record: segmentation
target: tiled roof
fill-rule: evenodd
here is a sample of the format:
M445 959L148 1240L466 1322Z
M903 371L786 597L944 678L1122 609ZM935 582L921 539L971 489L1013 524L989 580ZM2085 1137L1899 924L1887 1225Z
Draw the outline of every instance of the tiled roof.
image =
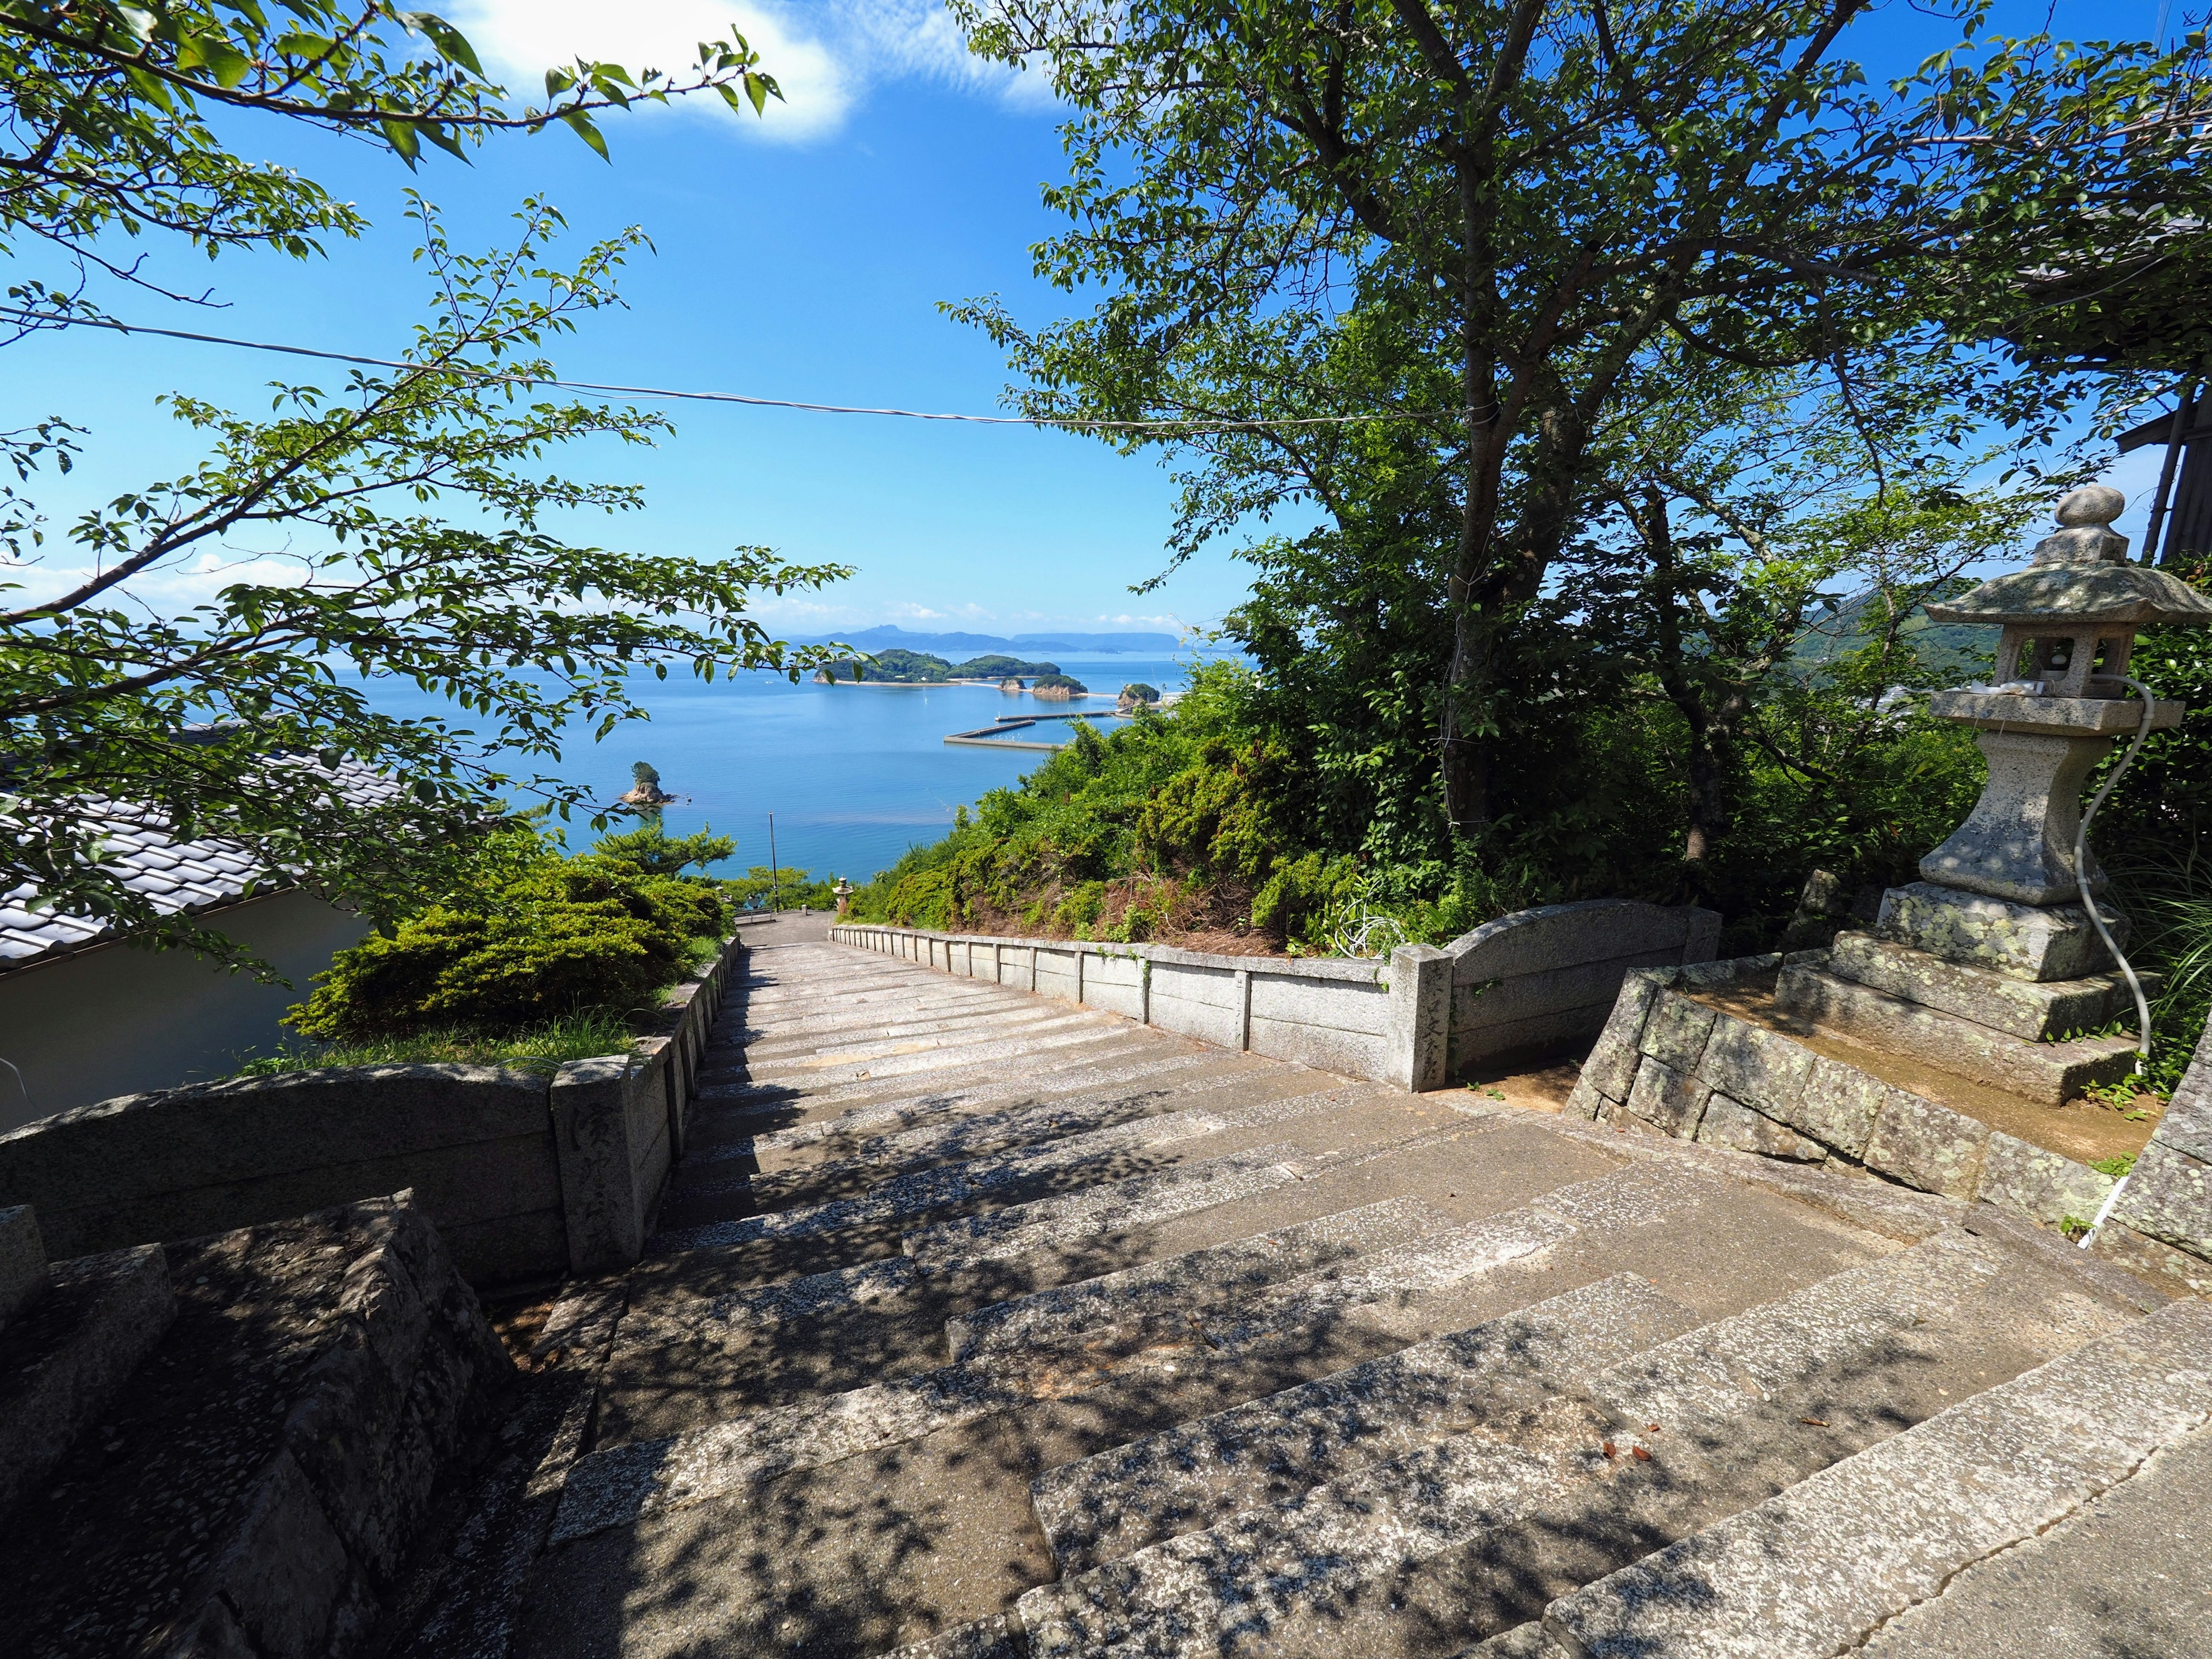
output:
M149 897L161 912L196 914L217 909L246 898L249 883L262 867L251 851L235 841L213 836L179 842L141 815L118 809L106 838L126 886ZM27 908L37 890L33 884L22 884L0 895L0 974L117 938L120 932L110 923ZM337 773L349 799L364 808L387 804L400 797L399 782L354 762L343 762ZM289 881L270 882L264 874L258 888L268 892L290 884Z

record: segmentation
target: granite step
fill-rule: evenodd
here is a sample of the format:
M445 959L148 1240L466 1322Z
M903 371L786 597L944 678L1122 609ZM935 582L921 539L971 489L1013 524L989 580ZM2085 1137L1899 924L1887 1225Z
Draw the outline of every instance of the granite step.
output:
M878 1096L831 1116L752 1135L714 1148L714 1154L753 1158L767 1170L803 1159L844 1157L878 1137L956 1119L960 1115L1006 1109L1006 1102L1042 1104L1058 1098L1086 1097L1139 1085L1160 1090L1184 1086L1182 1080L1249 1073L1249 1068L1219 1053L1139 1053L1112 1066L1082 1062L1061 1070L1042 1070L1018 1079L1000 1078L982 1085L955 1090L927 1089L912 1094Z
M1959 1404L1743 1511L1553 1602L1543 1615L1547 1640L1578 1659L1818 1659L1859 1649L1891 1623L1964 1587L1960 1576L2042 1535L2212 1421L2212 1308L2185 1301ZM1990 1631L1981 1651L2014 1651ZM2193 1636L2203 1636L2202 1597L2190 1622Z
M617 1516L665 1504L653 1495L665 1486L687 1501L968 1423L1035 1396L1063 1398L1164 1373L1237 1364L1262 1376L1287 1355L1299 1381L1330 1370L1401 1345L1395 1334L1358 1331L1345 1317L1365 1304L1406 1302L1411 1294L1466 1283L1508 1266L1539 1259L1578 1230L1557 1214L1530 1206L1442 1229L1426 1206L1402 1198L1132 1267L947 1321L946 1342L968 1349L951 1364L842 1391L829 1401L808 1398L744 1413L700 1431L609 1449L605 1464L587 1460L574 1477L593 1492L606 1486L635 1493L633 1510L594 1495L578 1498L577 1516ZM771 1297L751 1291L739 1307L710 1304L626 1320L622 1344L633 1353L697 1340L711 1323L729 1333L731 1311L748 1320ZM1650 1177L1632 1170L1560 1189L1560 1207L1614 1213ZM914 1283L886 1267L878 1291L887 1298L910 1293ZM1232 1395L1237 1401L1277 1393L1279 1383ZM858 1273L835 1288L854 1290ZM831 1431L830 1419L858 1425Z
M680 1310L632 1311L624 1325L625 1343L635 1343L650 1332L657 1340L713 1340L724 1331L823 1317L853 1310L878 1307L910 1295L931 1278L1045 1250L1066 1237L1091 1236L1103 1228L1123 1227L1250 1197L1299 1177L1297 1149L1278 1143L954 1222L907 1237L909 1253L741 1289L723 1289L694 1297Z
M777 1050L759 1043L748 1047L744 1060L748 1078L761 1084L838 1074L847 1066L874 1066L875 1063L939 1058L963 1059L1000 1057L1050 1034L1115 1029L1117 1017L1089 1011L1045 1009L1004 1012L982 1020L930 1022L919 1030L898 1036L888 1033L850 1034L832 1042L793 1044Z
M1178 1534L1201 1529L1244 1510L1295 1496L1350 1470L1515 1414L1528 1414L1560 1390L1563 1378L1578 1376L1695 1327L1696 1316L1634 1273L1621 1273L1486 1322L1041 1474L1031 1485L1032 1505L1062 1573L1079 1572Z
M1027 1083L1039 1085L1057 1073L1133 1063L1169 1055L1203 1052L1196 1043L1139 1027L1103 1029L1024 1057L1021 1066L1011 1068L1000 1061L922 1068L842 1079L816 1079L805 1086L793 1083L758 1084L745 1079L741 1071L721 1079L702 1075L696 1108L712 1117L738 1112L765 1120L760 1130L775 1130L832 1116L847 1109L925 1098L969 1090L1012 1091Z
M1138 1119L1036 1146L1022 1147L896 1176L860 1195L700 1225L670 1229L656 1235L652 1248L659 1252L818 1237L870 1228L878 1232L1019 1194L1023 1188L1060 1179L1091 1183L1122 1173L1115 1162L1159 1152L1217 1135L1280 1124L1297 1116L1329 1111L1343 1105L1346 1091L1340 1088L1213 1111L1194 1107Z
M1108 1091L908 1128L863 1140L842 1157L791 1161L780 1170L745 1170L735 1156L687 1161L671 1192L673 1198L741 1195L760 1210L778 1209L857 1194L898 1176L1103 1129L1197 1104L1210 1109L1285 1097L1298 1086L1295 1075L1234 1073L1215 1075L1182 1088Z
M747 1077L754 1087L813 1086L895 1078L1024 1060L1032 1054L1125 1035L1129 1026L1114 1015L1086 1012L1063 1016L1031 1035L980 1034L973 1038L884 1046L884 1051L844 1057L823 1056L815 1061L787 1061L773 1065L747 1066Z
M1368 1642L1377 1654L1448 1653L1464 1644L1462 1630L1389 1614L1406 1610L1408 1581L1428 1564L1532 1525L1540 1533L1623 1510L1650 1528L1685 1498L1727 1501L1730 1468L1755 1433L1758 1410L1842 1367L1878 1370L1893 1338L1932 1316L1950 1311L1996 1276L2004 1258L1996 1249L1963 1233L1945 1235L1690 1334L1590 1375L1584 1389L1508 1425L1509 1438L1475 1430L1340 1476L1285 1502L1267 1504L1026 1593L1017 1608L1036 1659L1080 1655L1316 1654L1354 1650Z
M1318 1262L1393 1243L1434 1224L1435 1218L1417 1202L1400 1200L1145 1267L1069 1289L1095 1332L1114 1331L1119 1340L1094 1336L1088 1352L1071 1358L1038 1343L978 1354L928 1372L744 1414L684 1436L595 1451L569 1470L556 1541L626 1522L644 1513L730 1494L793 1470L817 1467L925 1437L1033 1399L1064 1396L1083 1385L1111 1386L1112 1364L1164 1325L1188 1322L1193 1310L1218 1306L1271 1279L1296 1279Z

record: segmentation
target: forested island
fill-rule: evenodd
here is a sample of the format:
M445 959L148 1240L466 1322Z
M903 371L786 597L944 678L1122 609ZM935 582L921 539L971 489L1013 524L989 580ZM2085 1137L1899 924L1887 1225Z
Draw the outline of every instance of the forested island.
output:
M816 684L866 681L887 684L938 684L981 680L1030 679L1059 676L1058 665L1048 661L1027 661L1003 654L982 655L956 665L935 654L889 647L875 653L866 662L844 659L823 665L813 677Z

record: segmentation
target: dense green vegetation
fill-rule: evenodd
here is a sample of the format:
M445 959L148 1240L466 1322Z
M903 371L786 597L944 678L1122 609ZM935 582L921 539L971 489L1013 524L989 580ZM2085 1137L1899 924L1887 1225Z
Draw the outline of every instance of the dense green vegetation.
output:
M471 879L396 925L338 954L310 996L285 1021L307 1036L349 1045L459 1032L503 1037L584 1015L621 1018L647 1006L652 997L711 952L731 919L732 902L720 883L679 873L685 866L730 846L725 839L701 836L672 843L650 828L613 838L582 855L562 857L529 824L512 823L501 830Z
M441 1063L515 1066L532 1071L551 1072L566 1061L624 1052L634 1036L627 1019L603 1010L592 1010L507 1032L462 1025L350 1042L292 1042L249 1060L234 1075L251 1078L324 1067Z
M2212 257L2212 173L2201 166L2206 50L1986 36L1980 10L1959 13L1962 44L1886 85L1858 61L1862 8L1806 0L1659 0L1623 8L1463 0L1258 8L1170 0L1118 9L1114 29L1085 30L1065 7L951 2L979 48L1045 75L1063 102L1068 163L1036 268L1087 309L1037 322L988 297L953 308L1005 349L1023 412L1164 457L1182 490L1167 565L1223 540L1253 571L1250 598L1220 628L1252 667L1210 671L1174 714L1075 744L868 889L862 911L902 921L1309 950L1445 936L1520 904L1614 893L1717 908L1730 951L1812 941L1901 881L1967 811L1983 778L1972 735L1927 717L1927 692L1983 672L1992 640L1929 624L1923 606L2032 544L2057 496L2106 459L2094 440L2212 362L2212 331L2185 292ZM2161 744L2108 809L2097 838L2171 963L2194 876L2201 760L2190 734ZM2178 682L2188 645L2153 642ZM1800 908L1812 873L1834 901Z
M872 681L900 684L939 684L962 679L1026 678L1056 674L1057 665L1048 662L1029 662L1002 654L981 656L957 665L934 654L894 647L874 653L866 660L840 659L824 664L815 677L821 683Z

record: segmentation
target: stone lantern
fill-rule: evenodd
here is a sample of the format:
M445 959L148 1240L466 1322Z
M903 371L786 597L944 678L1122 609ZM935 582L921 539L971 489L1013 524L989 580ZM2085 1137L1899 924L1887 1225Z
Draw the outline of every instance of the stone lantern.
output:
M2097 763L2142 728L2145 705L2123 684L2136 632L2144 626L2212 623L2212 603L2166 572L2127 562L2128 542L2109 528L2126 504L2118 490L2093 485L2073 491L2058 504L2059 530L2035 546L2029 565L1926 610L1934 621L2000 626L1995 684L1936 693L1929 712L1975 729L1990 771L1983 793L1966 823L1919 864L1923 881L1888 891L1871 934L1840 934L1827 963L1785 969L1776 999L1788 1011L1934 1066L2057 1105L2087 1084L2127 1074L2135 1047L2128 1038L2052 1040L2100 1028L2132 1008L2132 999L2081 904L2073 863L2084 782ZM2179 702L2150 704L2152 729L2174 726L2186 711ZM2124 946L2126 918L2101 903L2099 913ZM2087 871L2093 896L2107 884L2091 860Z
M842 878L832 890L836 900L836 914L840 917L845 916L848 913L852 896L855 890L848 880Z

